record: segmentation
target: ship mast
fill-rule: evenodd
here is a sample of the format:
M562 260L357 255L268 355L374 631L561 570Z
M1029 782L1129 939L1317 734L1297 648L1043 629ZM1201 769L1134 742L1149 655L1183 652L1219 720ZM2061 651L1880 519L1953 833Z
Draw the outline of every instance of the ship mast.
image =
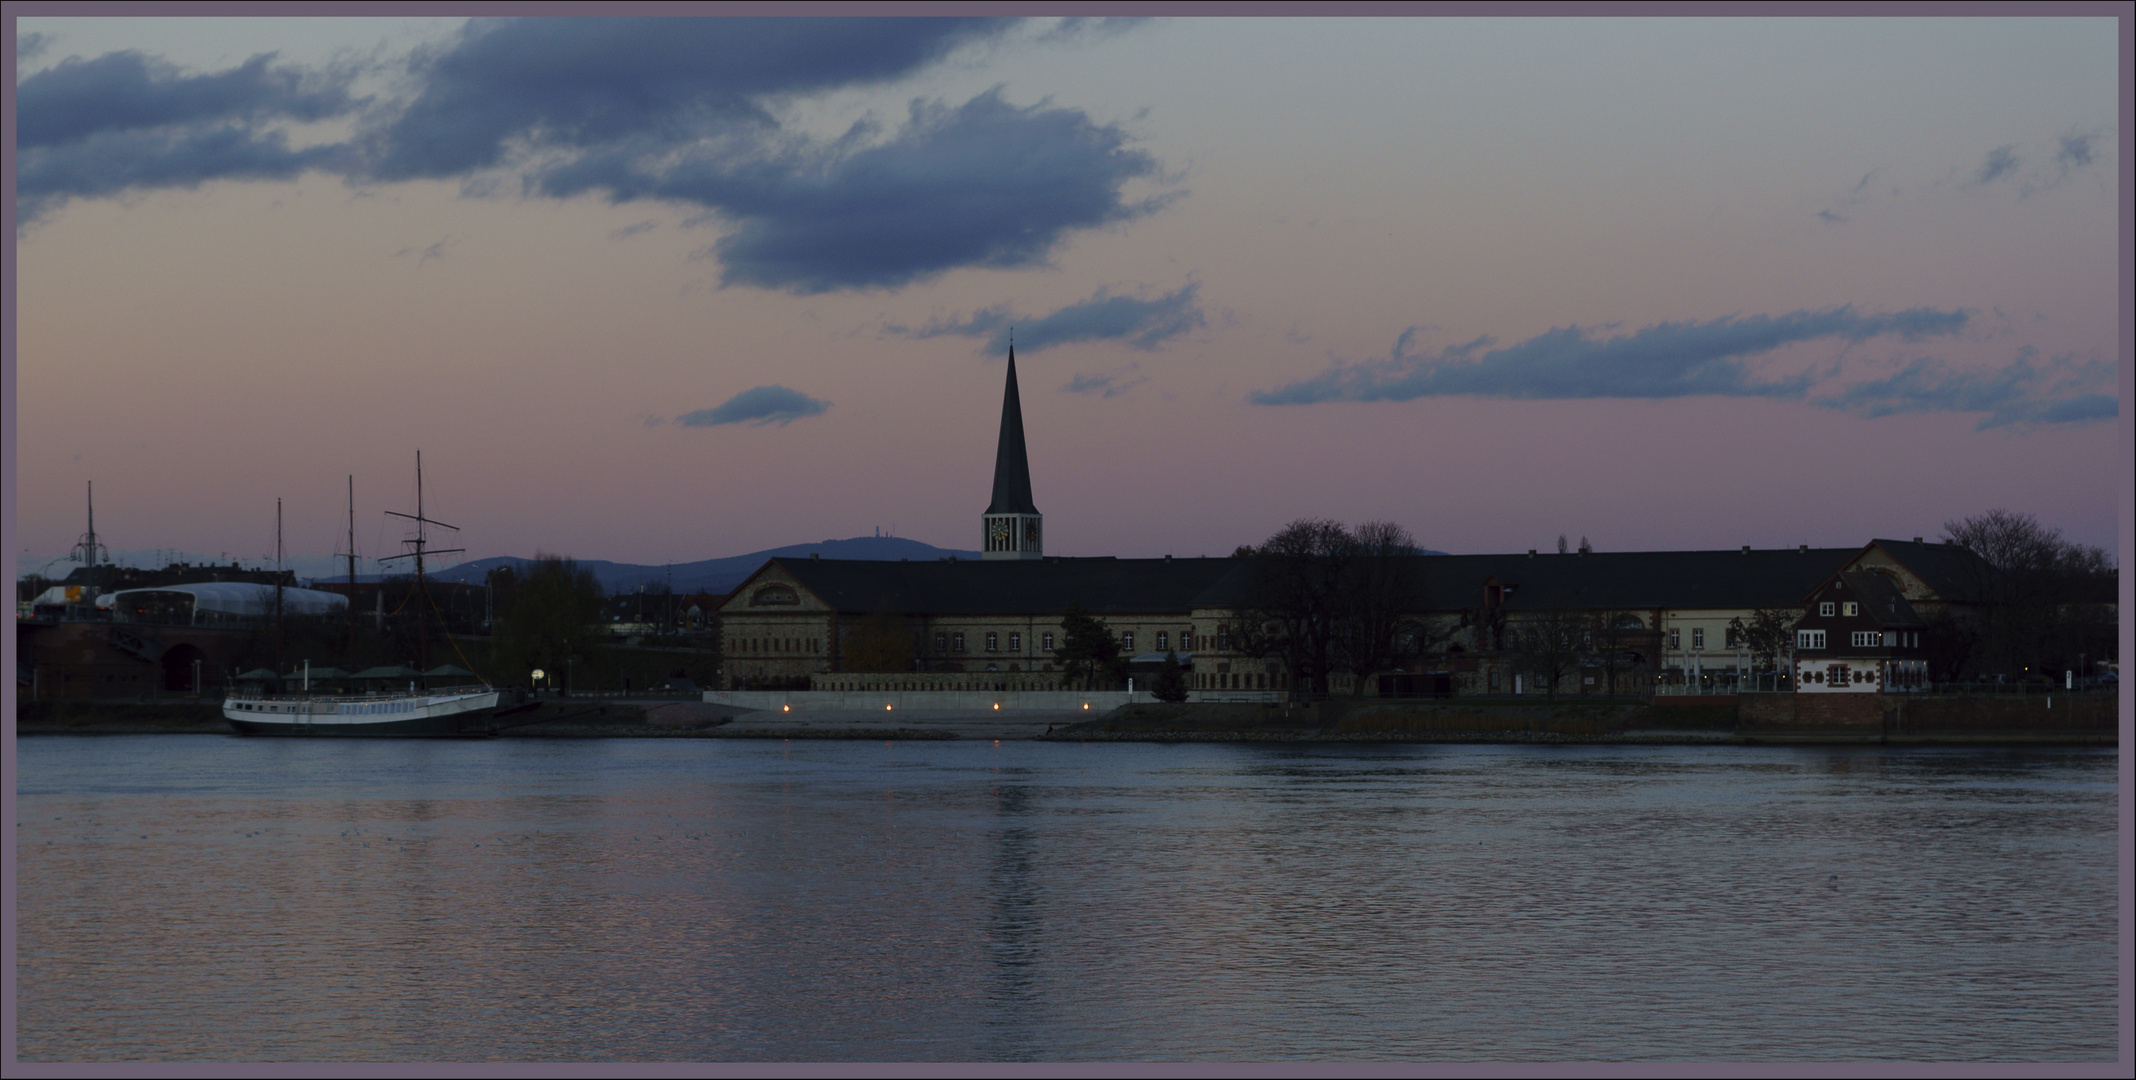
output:
M355 656L356 628L355 603L356 599L356 560L354 534L353 474L348 479L348 578L348 662L353 664Z
M275 636L275 668L278 681L283 667L282 644L283 582L282 570L283 562L282 498L277 498L277 517L274 632Z
M403 542L413 544L412 552L380 559L380 563L403 558L413 558L416 571L416 594L418 621L418 659L419 669L427 670L427 596L425 592L425 553L463 552L462 548L434 549L428 547L426 527L432 525L456 531L458 527L424 517L420 450L417 454L417 514L411 515L388 511L391 516L399 516L416 522L416 534L413 540Z
M91 568L97 566L100 553L109 556L103 544L99 541L94 527L93 492L93 481L87 481L87 532L79 537L72 556Z

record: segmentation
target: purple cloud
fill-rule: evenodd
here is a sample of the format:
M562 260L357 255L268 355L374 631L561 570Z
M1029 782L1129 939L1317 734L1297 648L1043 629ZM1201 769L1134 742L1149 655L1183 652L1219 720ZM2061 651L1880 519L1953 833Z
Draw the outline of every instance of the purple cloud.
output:
M745 390L718 406L685 414L675 419L682 426L705 427L739 423L761 426L772 424L783 426L797 419L821 414L830 407L830 402L812 398L796 390L778 385L768 385Z
M1843 307L1825 310L1657 324L1610 338L1577 326L1555 328L1521 342L1497 348L1487 336L1431 355L1407 353L1408 332L1387 359L1356 365L1338 365L1317 376L1250 396L1257 405L1290 405L1334 401L1410 400L1432 396L1469 396L1528 399L1669 398L1700 395L1802 398L1810 387L1808 376L1766 381L1755 376L1746 361L1787 345L1822 339L1856 342L1887 335L1912 340L1955 334L1967 324L1968 312L1920 308L1874 316Z
M1197 301L1199 284L1191 283L1175 291L1150 299L1112 295L1101 287L1090 299L1067 305L1046 315L1017 319L1005 305L981 309L966 319L937 321L915 331L892 325L890 332L923 338L951 335L989 338L982 351L995 356L1007 350L1013 330L1014 342L1028 354L1079 341L1117 340L1144 351L1154 350L1166 340L1207 325Z

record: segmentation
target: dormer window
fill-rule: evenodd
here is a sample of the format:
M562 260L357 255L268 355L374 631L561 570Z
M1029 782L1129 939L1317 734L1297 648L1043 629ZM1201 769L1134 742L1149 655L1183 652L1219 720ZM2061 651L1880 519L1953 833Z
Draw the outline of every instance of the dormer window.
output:
M1856 617L1859 613L1859 607L1858 603L1849 601L1842 604L1843 615L1847 617Z
M1819 606L1819 615L1822 617L1830 617L1834 615L1836 606L1833 602L1821 602Z

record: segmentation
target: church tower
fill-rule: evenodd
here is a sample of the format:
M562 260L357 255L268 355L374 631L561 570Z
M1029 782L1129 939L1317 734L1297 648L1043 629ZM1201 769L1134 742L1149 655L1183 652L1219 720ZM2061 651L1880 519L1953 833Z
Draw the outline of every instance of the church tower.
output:
M1042 559L1042 517L1033 503L1013 351L1011 344L991 500L983 517L983 559Z

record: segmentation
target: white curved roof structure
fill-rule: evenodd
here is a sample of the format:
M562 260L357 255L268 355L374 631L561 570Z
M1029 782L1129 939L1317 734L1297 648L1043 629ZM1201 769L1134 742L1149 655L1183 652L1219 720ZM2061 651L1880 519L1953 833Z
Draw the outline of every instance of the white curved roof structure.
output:
M272 585L242 582L203 582L159 587L122 590L100 596L95 600L98 608L111 608L133 597L136 602L153 598L166 601L174 598L170 594L190 594L194 613L213 613L224 616L263 616L274 612L276 588ZM317 590L284 587L281 591L283 614L297 616L334 614L346 611L350 602L346 596Z

